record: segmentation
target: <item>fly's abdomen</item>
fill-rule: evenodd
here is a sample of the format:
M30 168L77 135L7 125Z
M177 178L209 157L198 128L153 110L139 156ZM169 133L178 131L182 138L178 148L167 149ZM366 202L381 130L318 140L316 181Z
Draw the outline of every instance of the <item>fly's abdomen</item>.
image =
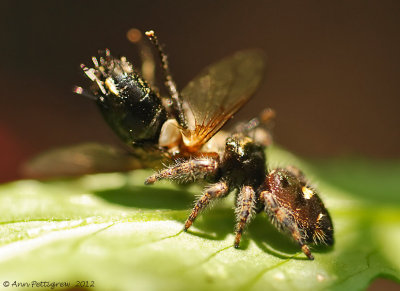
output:
M136 75L121 74L107 79L106 84L111 87L110 93L102 98L98 98L98 104L104 117L113 130L127 143L157 143L162 126L168 117L159 97L149 88L149 86Z
M110 126L123 141L129 145L150 143L157 144L162 125L167 119L167 113L161 102L160 98L140 76L134 70L132 64L127 61L125 57L117 58L112 57L108 50L104 50L99 58L92 57L94 65L93 69L82 65L82 68L87 76L93 82L90 88L105 119Z

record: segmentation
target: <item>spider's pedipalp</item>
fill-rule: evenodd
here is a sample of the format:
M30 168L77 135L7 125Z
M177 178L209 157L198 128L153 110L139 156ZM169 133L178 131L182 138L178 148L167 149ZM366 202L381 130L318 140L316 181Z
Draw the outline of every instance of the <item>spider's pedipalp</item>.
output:
M187 220L186 220L184 228L185 231L190 227L198 215L201 210L208 206L208 205L213 199L220 198L224 197L228 192L229 194L229 189L228 185L225 181L221 181L217 183L206 189L204 193L196 203L196 204Z
M174 180L181 182L193 181L199 179L203 179L205 176L215 174L218 168L219 164L216 160L209 158L197 158L195 159L191 159L187 161L183 162L178 160L175 164L154 174L146 179L145 184L152 184L159 180L165 179Z
M236 212L237 216L237 220L235 240L234 246L238 249L240 242L243 230L250 221L251 218L255 211L256 197L255 192L251 186L243 186L238 196Z

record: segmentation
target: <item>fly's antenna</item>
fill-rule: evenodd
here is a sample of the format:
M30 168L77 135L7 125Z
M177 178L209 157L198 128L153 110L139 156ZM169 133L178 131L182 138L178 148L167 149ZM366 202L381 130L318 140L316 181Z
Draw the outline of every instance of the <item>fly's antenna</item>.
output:
M146 35L155 47L157 49L160 59L162 67L164 78L164 83L170 95L173 102L173 108L174 114L180 126L186 129L187 128L187 124L184 113L182 103L182 98L179 92L178 92L176 84L171 75L169 67L168 58L162 48L154 31L150 29L150 31L145 32Z

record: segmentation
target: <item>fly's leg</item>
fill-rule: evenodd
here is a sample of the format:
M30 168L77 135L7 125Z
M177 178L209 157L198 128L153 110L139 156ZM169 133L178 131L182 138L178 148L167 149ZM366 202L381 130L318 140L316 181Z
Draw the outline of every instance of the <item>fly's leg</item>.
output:
M226 182L222 181L215 184L205 190L203 195L201 197L196 203L196 204L187 220L186 220L184 228L185 231L190 227L198 215L200 211L207 207L211 201L217 198L221 198L225 196L229 191L229 188Z
M236 233L235 240L234 244L235 248L238 248L241 240L243 230L250 221L251 218L255 211L256 200L256 196L254 191L252 187L248 186L244 186L241 190L238 197L237 204L236 212L237 218Z
M185 182L200 179L204 179L206 176L215 174L219 168L219 164L216 160L208 158L199 158L197 159L191 159L187 161L183 162L179 161L169 167L158 172L146 179L145 184L152 184L158 181L163 179L176 180L180 182Z
M234 131L238 133L242 133L245 135L250 137L258 143L262 144L264 146L268 146L272 144L273 140L271 132L273 125L273 121L275 117L275 111L270 108L267 108L262 111L258 117L252 119L246 123L240 123L236 125Z
M157 91L155 81L155 69L156 67L154 57L151 48L146 41L143 41L142 33L139 29L135 28L128 29L128 31L126 36L130 42L134 43L138 47L140 55L141 61L141 74L144 79L149 83L152 89Z
M269 216L273 224L280 230L290 233L292 237L300 246L303 252L310 260L314 260L314 259L308 246L304 242L305 236L302 231L297 224L294 218L290 213L285 207L281 206L272 193L268 191L264 191L260 193L260 199L264 202L265 210Z
M256 128L260 127L264 127L268 128L272 127L272 124L276 114L274 110L270 108L266 108L258 115L260 116L256 117L245 123L239 123L235 126L234 131L240 133L248 134L248 133Z
M171 75L169 67L168 58L162 48L154 31L150 30L145 33L146 35L158 51L160 57L164 78L164 83L170 95L172 100L173 114L181 127L187 129L187 122L184 114L182 102L182 98L177 88L176 84Z

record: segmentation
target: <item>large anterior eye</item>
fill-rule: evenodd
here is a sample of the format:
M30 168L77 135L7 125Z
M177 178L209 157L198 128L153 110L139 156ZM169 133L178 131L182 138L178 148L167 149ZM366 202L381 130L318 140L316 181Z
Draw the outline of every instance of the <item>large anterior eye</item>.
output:
M236 145L235 141L230 139L230 141L229 139L226 143L226 150L231 152L234 151L235 151Z

